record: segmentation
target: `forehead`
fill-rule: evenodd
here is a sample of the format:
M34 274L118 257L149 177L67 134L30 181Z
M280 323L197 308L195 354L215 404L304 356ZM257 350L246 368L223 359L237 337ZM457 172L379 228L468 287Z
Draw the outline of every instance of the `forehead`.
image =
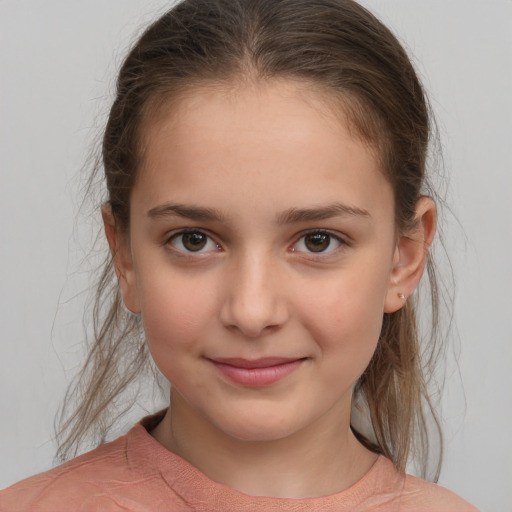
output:
M274 197L281 205L293 207L298 202L316 203L341 201L371 203L379 191L384 192L382 202L392 201L391 190L379 167L378 160L372 148L354 136L339 109L320 92L293 81L275 81L228 88L220 86L203 87L191 90L146 117L143 132L143 162L134 192L148 204L164 200L166 195L175 195L179 201L191 200L201 192L205 201L217 201L225 196L226 188L237 197L254 200L255 195L261 199Z

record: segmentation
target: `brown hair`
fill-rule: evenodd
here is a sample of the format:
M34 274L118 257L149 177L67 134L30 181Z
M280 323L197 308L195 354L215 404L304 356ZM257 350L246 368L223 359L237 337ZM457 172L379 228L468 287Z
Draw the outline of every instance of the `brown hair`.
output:
M194 85L225 84L249 77L261 80L288 78L313 84L337 100L353 132L377 150L383 171L394 189L396 228L404 234L411 225L419 197L427 192L425 170L431 127L428 105L421 85L406 53L393 34L368 11L351 0L184 0L145 30L126 58L119 73L115 100L111 108L103 139L102 154L109 201L118 229L128 230L130 192L136 179L141 160L143 123L165 103ZM402 472L414 448L420 461L425 461L429 450L425 411L431 412L440 433L427 389L437 353L438 291L433 264L429 255L428 269L432 334L428 344L422 350L415 314L417 296L396 313L385 314L377 350L355 389L354 402L371 427L364 433L353 424L353 431L366 446L389 457ZM90 430L96 430L102 441L111 423L111 409L117 398L149 362L139 318L124 310L109 255L98 285L94 310L94 335L89 355L74 387L70 389L63 409L60 452L62 458L73 454ZM69 401L73 395L79 400L74 410L68 415Z

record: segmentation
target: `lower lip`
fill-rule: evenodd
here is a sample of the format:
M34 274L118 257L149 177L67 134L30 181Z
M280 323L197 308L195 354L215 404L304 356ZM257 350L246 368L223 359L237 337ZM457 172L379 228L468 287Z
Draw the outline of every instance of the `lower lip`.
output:
M238 384L251 387L259 387L271 385L281 380L295 371L304 362L304 358L272 366L257 368L247 368L239 367L223 363L212 361L218 370L225 376L232 381Z

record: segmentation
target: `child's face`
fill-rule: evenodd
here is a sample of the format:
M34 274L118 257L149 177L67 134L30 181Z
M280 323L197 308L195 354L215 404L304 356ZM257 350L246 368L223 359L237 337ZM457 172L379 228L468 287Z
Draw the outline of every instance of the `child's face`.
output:
M127 250L123 291L128 308L141 312L149 347L156 364L172 384L185 407L224 434L244 440L278 439L324 421L349 423L352 388L374 354L384 312L389 310L392 273L397 257L393 194L370 148L351 136L341 121L328 114L328 108L311 92L300 91L292 82L274 82L227 92L217 88L200 90L179 101L179 105L146 127L144 164L131 196L130 255Z

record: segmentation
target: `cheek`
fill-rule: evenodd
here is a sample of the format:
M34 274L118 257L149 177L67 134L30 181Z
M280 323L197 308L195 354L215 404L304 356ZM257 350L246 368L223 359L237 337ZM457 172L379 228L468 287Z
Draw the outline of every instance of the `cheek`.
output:
M176 274L167 276L160 272L140 276L140 291L141 313L148 345L156 361L158 353L176 353L182 350L192 350L196 348L202 334L208 327L215 317L215 309L216 297L206 291L212 288L205 286L198 287L196 282L192 283Z
M208 326L210 305L207 297L185 287L180 286L175 280L167 285L161 279L142 294L141 313L148 348L157 367L169 382L178 389L188 389L187 385L201 390L202 382L193 364L194 360L201 356L201 339Z
M376 348L381 329L383 317L384 286L379 294L375 293L375 287L380 288L374 282L360 279L353 283L349 280L338 283L332 281L324 286L320 294L302 302L301 315L303 322L314 338L323 358L330 360L339 368L340 373L350 374L356 380L367 366Z

